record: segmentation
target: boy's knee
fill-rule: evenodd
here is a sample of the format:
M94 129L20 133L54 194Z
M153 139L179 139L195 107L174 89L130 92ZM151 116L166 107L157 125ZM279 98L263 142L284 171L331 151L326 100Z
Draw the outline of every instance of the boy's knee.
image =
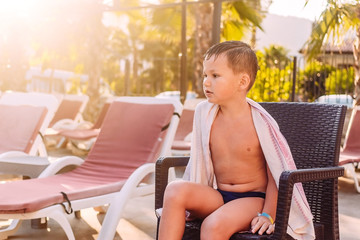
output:
M164 196L165 200L176 201L181 201L181 199L186 198L186 190L187 192L186 183L183 181L175 181L170 183L169 183L167 187L166 186L165 194Z
M216 218L213 218L209 216L206 218L205 218L201 226L201 232L200 237L201 235L201 240L216 239L218 239L224 236L223 227L224 227L220 220Z

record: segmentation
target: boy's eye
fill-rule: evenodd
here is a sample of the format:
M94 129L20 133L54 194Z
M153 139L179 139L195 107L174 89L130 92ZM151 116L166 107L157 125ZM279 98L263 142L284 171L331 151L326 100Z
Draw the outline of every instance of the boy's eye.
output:
M208 76L205 74L203 74L203 78L206 78Z
M219 76L217 74L213 74L214 79L215 78Z

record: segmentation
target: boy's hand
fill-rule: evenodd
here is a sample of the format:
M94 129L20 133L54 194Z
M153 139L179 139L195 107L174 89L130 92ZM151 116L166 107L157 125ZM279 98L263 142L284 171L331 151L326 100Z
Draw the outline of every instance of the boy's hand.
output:
M275 225L276 224L271 224L270 220L267 217L263 216L258 216L254 218L251 223L251 231L252 233L256 233L258 230L258 234L261 235L266 231L266 234L270 234L274 231Z

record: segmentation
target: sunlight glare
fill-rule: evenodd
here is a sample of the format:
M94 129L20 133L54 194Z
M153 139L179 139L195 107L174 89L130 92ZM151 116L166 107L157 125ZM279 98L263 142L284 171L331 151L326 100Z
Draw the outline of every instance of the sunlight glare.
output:
M159 4L159 1L157 0L142 0L139 2L143 3L150 4Z
M39 9L40 3L41 0L0 0L0 14L4 16L4 15L9 17L13 16L20 17L26 17L38 9Z

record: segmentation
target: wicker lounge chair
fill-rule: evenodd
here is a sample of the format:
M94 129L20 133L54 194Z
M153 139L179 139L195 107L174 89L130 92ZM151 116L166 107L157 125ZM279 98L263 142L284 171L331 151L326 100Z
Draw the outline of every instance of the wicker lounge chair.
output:
M262 103L262 106L275 118L279 125L281 130L289 144L298 169L295 171L287 171L283 172L280 178L275 230L273 234L269 235L263 235L240 233L234 234L230 240L247 239L292 239L286 233L292 192L294 183L302 182L309 203L314 217L314 222L316 239L334 240L339 238L338 207L338 177L343 175L344 169L338 166L341 138L346 109L345 106L304 103ZM168 179L168 169L175 166L183 166L187 164L189 157L171 157L169 158L161 158L157 161L156 168L156 178L155 209L162 208L163 195ZM185 233L182 239L189 239L194 240L199 239L201 221L192 221L186 223Z
M48 217L57 221L64 230L69 240L75 238L70 225L65 214L86 208L110 204L98 239L111 239L115 236L116 227L121 216L122 211L128 199L134 196L146 195L154 192L154 185L149 176L154 173L156 160L158 156L170 155L171 146L179 119L173 112L181 114L182 106L179 101L172 99L159 99L147 97L122 97L112 103L105 118L99 135L92 149L85 160L72 156L60 158L43 171L39 178L13 182L0 185L0 214L0 219L30 219ZM0 231L0 238L16 232L17 226L15 221L8 229ZM74 170L65 173L53 175L69 164L81 165Z
M360 193L359 181L357 177L356 171L356 167L358 167L360 162L360 106L357 106L353 109L349 124L346 134L343 148L340 153L340 161L339 165L344 167L346 171L346 176L351 177L354 181L355 189Z

